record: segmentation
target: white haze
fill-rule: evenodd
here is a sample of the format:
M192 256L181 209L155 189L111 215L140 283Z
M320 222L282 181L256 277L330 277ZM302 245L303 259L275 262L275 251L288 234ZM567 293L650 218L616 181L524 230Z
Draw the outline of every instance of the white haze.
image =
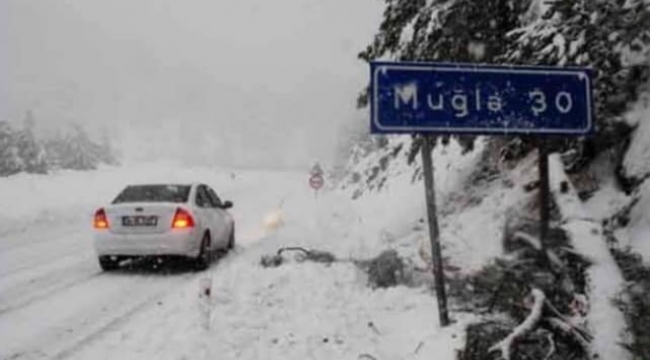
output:
M6 94L0 93L0 118L20 121L27 110L32 110L40 128L52 129L71 121L82 123L94 131L107 131L118 141L126 157L137 160L175 157L183 160L198 153L200 162L256 166L306 166L316 159L331 163L340 128L344 123L361 120L354 108L356 95L366 82L367 70L355 56L370 40L380 18L381 2L374 0L75 0L0 0L3 29L0 33L0 74Z

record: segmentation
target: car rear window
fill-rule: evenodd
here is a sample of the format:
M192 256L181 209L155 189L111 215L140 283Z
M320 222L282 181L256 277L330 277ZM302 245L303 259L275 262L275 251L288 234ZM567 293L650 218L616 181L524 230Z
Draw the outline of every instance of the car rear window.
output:
M188 201L188 199L191 187L188 185L136 185L127 187L114 199L113 204L135 202L161 202L184 203Z

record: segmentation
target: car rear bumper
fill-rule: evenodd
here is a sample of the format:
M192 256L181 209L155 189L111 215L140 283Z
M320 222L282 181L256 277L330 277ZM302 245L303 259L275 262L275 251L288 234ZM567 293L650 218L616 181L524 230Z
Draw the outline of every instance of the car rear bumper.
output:
M201 236L199 236L199 232L194 229L189 230L175 230L167 233L159 234L118 234L108 231L95 231L94 242L96 251L99 256L108 255L143 256L160 255L177 255L181 256L194 257L198 256L200 249Z

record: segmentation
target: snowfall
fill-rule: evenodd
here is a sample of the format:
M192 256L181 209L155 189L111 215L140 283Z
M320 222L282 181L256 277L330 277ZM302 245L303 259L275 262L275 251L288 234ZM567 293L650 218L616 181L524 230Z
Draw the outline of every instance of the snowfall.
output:
M370 257L385 249L416 244L423 233L412 230L424 210L422 186L408 186L355 204L345 192L325 190L317 194L308 185L307 172L259 171L189 167L170 162L103 167L93 172L62 172L49 176L17 175L0 181L0 198L6 201L0 212L0 359L212 359L306 359L356 358L365 353L379 359L416 358L451 358L462 341L463 323L471 318L458 313L455 326L442 330L438 325L435 299L429 289L400 287L374 291L366 285L365 275L345 258ZM202 181L214 187L223 199L233 200L237 234L237 248L203 272L175 271L170 274L153 271L125 271L102 273L92 246L91 218L95 209L110 201L126 183L159 182ZM259 265L261 256L275 253L280 247L297 245L330 251L343 261L329 265L292 261L277 268L265 268ZM199 296L202 283L209 280L213 294L207 301Z
M401 163L389 168L389 180L383 190L352 199L351 190L329 186L317 193L309 187L307 171L263 171L185 166L174 162L153 162L101 168L90 172L63 171L48 175L21 174L0 180L0 341L0 359L401 359L453 360L464 344L464 329L479 316L451 308L452 326L440 327L434 293L429 286L400 286L384 289L370 289L365 275L349 259L368 259L389 248L425 268L429 243L422 182L412 182L413 169ZM92 244L91 218L94 210L110 201L127 183L202 181L213 186L222 198L233 201L237 233L237 247L204 272L125 269L107 274L100 270ZM470 188L465 181L480 158L481 141L476 151L463 155L453 141L448 148L437 147L433 154L444 257L448 276L473 273L502 255L501 244L506 209L517 209L531 196L520 186L536 178L534 156L524 161L518 167L503 172L501 180ZM610 302L623 283L597 226L605 211L626 200L607 186L585 205L553 188L565 220L562 224L572 237L575 248L595 261L589 270L591 311L587 320L595 338L593 350L603 359L619 360L629 358L620 345L625 324L622 315ZM264 268L259 259L287 245L333 252L340 261L330 264L298 261L290 257L280 267ZM551 157L551 178L556 185L564 176L557 158ZM211 288L210 298L200 295L207 283ZM390 141L407 141L398 137Z

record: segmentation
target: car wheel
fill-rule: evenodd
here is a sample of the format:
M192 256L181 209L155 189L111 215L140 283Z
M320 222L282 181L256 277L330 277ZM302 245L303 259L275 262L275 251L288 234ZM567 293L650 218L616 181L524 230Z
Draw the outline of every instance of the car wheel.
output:
M229 241L227 247L228 250L230 250L234 249L235 245L235 230L234 223L230 234Z
M203 237L201 244L199 255L194 259L194 265L195 269L200 271L205 270L209 267L210 263L210 259L211 255L209 250L210 244L210 235L206 232Z
M100 266L101 267L103 271L111 271L117 269L119 266L119 259L114 259L110 256L101 256L98 258Z

